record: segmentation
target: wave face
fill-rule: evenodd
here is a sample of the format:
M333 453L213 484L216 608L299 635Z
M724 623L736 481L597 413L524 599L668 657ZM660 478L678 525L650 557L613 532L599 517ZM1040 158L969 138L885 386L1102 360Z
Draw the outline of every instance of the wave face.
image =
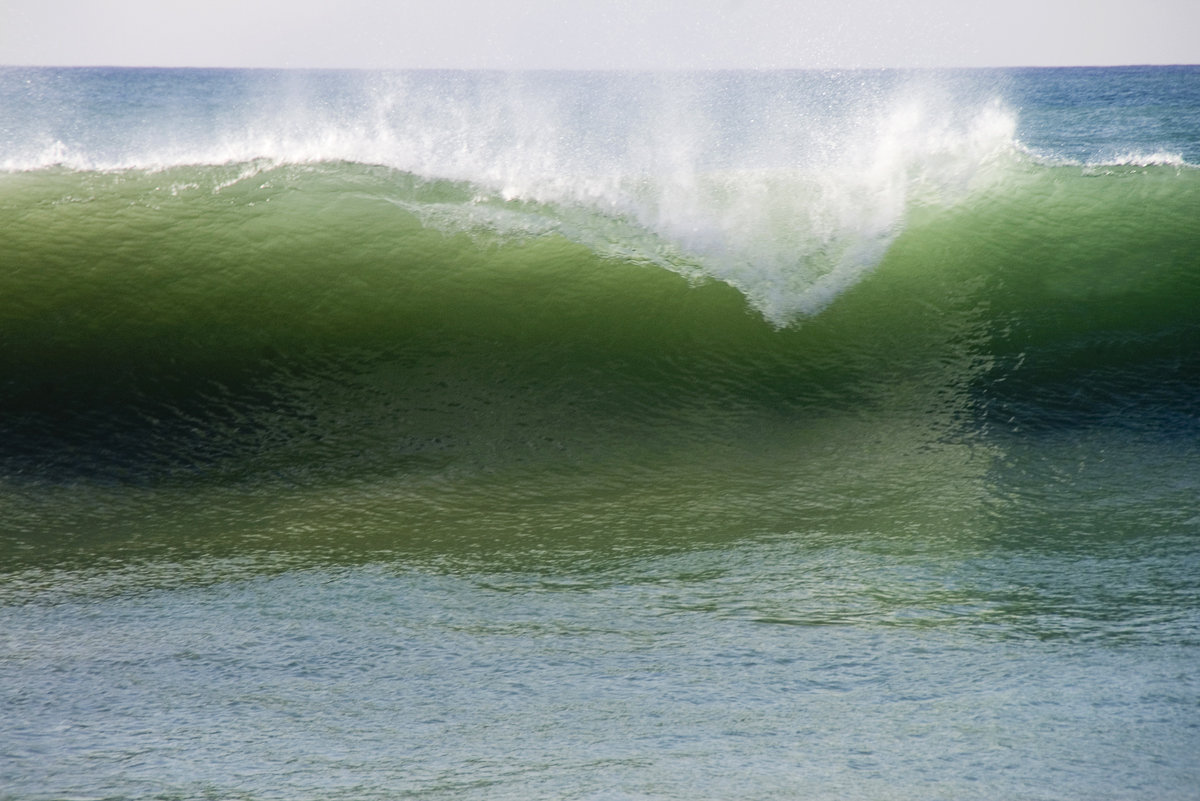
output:
M7 70L2 86L10 115L0 162L2 356L0 469L9 481L327 481L335 477L497 470L513 464L638 464L665 454L739 453L847 415L929 426L957 440L1102 425L1194 432L1199 370L1200 183L1195 136L1196 71L1125 71L1088 83L1089 71L654 76ZM1120 80L1142 86L1142 105L1097 124Z
M1122 420L1130 410L1191 416L1200 386L1200 277L1195 220L1200 219L1200 171L1159 166L1088 171L1014 159L991 187L951 208L917 208L874 270L815 317L791 317L783 328L723 282L704 279L702 266L671 250L676 272L660 269L648 244L632 241L625 257L590 246L592 239L630 226L595 212L479 196L476 187L358 164L188 166L154 171L91 172L49 168L4 177L2 204L12 223L0 235L9 262L3 277L4 468L8 474L188 471L386 470L424 459L504 460L535 430L541 443L600 450L656 440L663 446L741 436L748 420L784 427L815 416L874 408L922 412L922 404L959 404L965 428L1076 425ZM897 386L923 389L896 400Z

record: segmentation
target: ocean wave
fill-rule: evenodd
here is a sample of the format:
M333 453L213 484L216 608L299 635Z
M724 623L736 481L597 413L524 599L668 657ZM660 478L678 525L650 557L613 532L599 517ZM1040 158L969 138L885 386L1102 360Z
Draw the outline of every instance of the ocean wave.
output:
M895 416L988 440L1014 430L1057 430L1162 417L1187 421L1200 399L1199 263L1200 175L1162 147L1135 148L1108 167L1037 142L1001 91L959 93L935 82L866 75L672 76L304 75L48 72L40 79L88 87L59 112L32 110L4 134L0 180L0 320L0 468L7 476L119 478L322 474L323 478L409 471L492 470L520 460L549 464L761 440L847 415Z
M507 200L478 186L346 162L280 166L262 162L110 173L49 169L0 177L0 206L11 221L0 234L7 265L0 273L3 470L11 475L208 476L334 474L423 469L488 469L511 459L601 458L608 450L686 449L690 443L737 440L773 420L813 421L846 414L931 415L980 432L1119 423L1132 408L1185 420L1200 399L1200 332L1194 316L1200 297L1195 221L1200 214L1200 174L1162 165L1108 178L1016 159L956 204L911 204L876 265L817 314L777 320L756 299L789 279L799 287L791 302L814 291L802 265L781 278L765 269L758 295L706 267L701 257L634 220L580 205ZM761 213L791 219L805 178L773 174ZM738 174L703 190L724 203ZM776 246L780 232L766 230L766 246Z

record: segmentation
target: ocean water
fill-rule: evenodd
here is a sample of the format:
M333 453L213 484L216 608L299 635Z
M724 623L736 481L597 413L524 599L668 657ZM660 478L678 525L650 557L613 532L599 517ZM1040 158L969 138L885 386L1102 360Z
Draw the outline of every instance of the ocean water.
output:
M68 799L1045 799L1183 801L1200 793L1200 66L1086 69L635 74L66 69L0 69L0 800Z

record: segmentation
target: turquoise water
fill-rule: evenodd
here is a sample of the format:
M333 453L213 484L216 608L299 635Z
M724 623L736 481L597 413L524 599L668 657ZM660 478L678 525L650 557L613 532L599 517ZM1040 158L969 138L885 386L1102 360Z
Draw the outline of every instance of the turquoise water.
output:
M0 799L489 798L1192 799L1200 782L1200 547L1200 70L1188 68L662 75L86 70L0 71Z

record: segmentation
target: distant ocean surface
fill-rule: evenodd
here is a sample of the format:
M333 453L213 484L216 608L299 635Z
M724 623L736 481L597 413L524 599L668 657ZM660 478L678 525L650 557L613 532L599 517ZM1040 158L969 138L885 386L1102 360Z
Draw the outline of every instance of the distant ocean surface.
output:
M347 72L0 68L0 799L490 800L1193 801L1200 797L1200 66L1023 70L651 73Z

